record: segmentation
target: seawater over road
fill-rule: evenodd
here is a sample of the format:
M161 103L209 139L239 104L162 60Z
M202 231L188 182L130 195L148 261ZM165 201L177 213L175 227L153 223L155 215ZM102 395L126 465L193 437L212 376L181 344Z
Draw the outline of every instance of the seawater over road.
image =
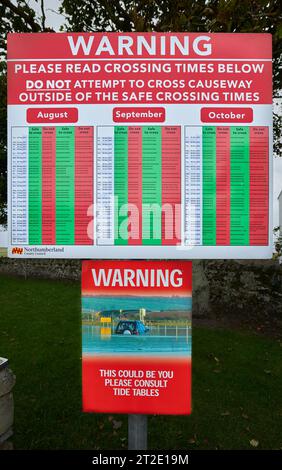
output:
M118 335L114 333L106 335L102 333L100 326L82 325L82 339L83 355L109 354L142 355L167 355L172 356L176 355L187 356L191 355L191 329L184 327L179 329L176 336L176 328L159 329L155 327L151 327L148 334L138 336L134 335Z

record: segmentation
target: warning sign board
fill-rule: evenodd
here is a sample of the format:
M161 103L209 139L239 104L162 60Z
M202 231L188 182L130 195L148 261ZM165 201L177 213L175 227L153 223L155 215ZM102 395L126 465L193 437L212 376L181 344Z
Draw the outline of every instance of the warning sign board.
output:
M9 255L14 257L141 258L266 258L272 254L272 81L271 34L136 33L41 33L37 34L9 34L8 40L9 250Z
M82 262L82 381L83 411L94 412L157 414L191 414L192 297L192 261L142 261L136 260L126 261L97 260ZM105 328L105 316L110 320Z

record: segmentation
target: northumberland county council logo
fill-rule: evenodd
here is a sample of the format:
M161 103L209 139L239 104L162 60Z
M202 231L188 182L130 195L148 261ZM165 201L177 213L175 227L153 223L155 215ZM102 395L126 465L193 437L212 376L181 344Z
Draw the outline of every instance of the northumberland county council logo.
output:
M13 249L12 247L12 254L16 254L21 255L23 254L23 248L14 247Z

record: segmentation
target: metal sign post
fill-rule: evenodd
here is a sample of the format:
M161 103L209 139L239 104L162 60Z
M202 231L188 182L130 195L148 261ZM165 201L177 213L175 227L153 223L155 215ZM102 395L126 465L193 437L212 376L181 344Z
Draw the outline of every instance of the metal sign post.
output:
M128 414L128 450L147 450L147 415L135 414Z

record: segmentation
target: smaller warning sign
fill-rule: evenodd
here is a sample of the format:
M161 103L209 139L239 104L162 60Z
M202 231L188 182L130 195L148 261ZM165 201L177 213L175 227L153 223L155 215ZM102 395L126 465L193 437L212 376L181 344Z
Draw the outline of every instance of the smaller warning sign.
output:
M84 261L82 268L82 349L83 411L90 412L131 413L150 414L189 414L191 410L191 323L192 301L192 263L188 261L131 261L129 266L128 261Z

